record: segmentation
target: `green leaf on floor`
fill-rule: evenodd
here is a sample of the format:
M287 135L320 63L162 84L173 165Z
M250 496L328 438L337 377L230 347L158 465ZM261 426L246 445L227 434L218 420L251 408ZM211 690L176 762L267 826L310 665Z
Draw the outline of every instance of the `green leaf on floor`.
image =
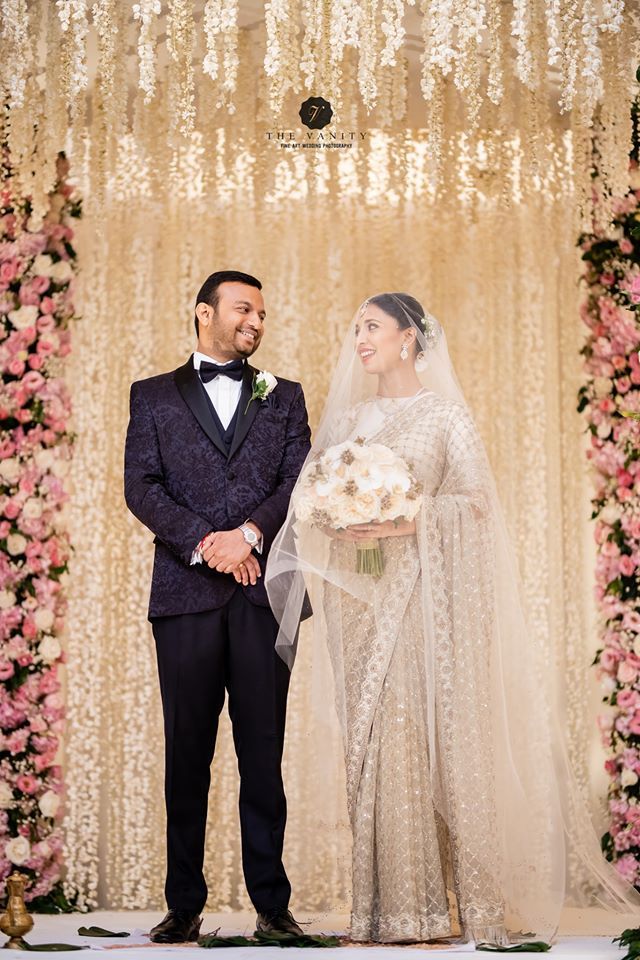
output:
M216 932L201 936L198 940L198 945L206 949L241 947L261 947L278 946L284 948L288 947L307 948L317 948L340 947L340 939L333 936L298 935L256 932L254 936L250 938L239 936L224 937L218 936Z
M88 937L116 937L121 938L130 936L130 933L125 931L115 932L94 925L89 927L84 926L78 927L78 935Z
M40 952L58 952L82 950L88 948L82 945L61 943L53 943L31 944L25 941L23 945L22 949L29 951Z
M628 928L623 931L621 935L613 939L612 943L617 943L622 947L627 948L627 954L620 960L640 960L640 928Z
M475 950L490 952L496 952L541 953L551 951L551 945L543 941L533 941L507 946L503 946L486 943L478 943Z

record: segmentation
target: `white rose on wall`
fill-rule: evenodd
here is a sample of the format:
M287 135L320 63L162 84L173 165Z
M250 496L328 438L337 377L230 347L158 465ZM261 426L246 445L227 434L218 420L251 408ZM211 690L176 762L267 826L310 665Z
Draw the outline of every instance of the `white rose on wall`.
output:
M47 790L39 799L39 806L43 816L53 818L56 814L58 810L60 802L59 796L51 790Z
M16 600L16 595L11 590L4 590L0 591L0 609L7 609L11 607L15 604Z
M12 324L18 329L24 329L30 326L34 326L37 320L39 314L38 307L33 305L24 305L16 310L9 312L8 316Z
M48 449L40 449L35 453L34 458L36 463L40 469L44 470L49 469L54 461L54 455L52 451Z
M40 254L35 259L32 266L32 271L35 275L47 277L51 275L51 270L53 266L53 262L51 256L47 254Z
M30 519L36 519L42 516L43 508L41 501L35 498L29 498L24 503L22 512L24 517Z
M53 264L48 275L57 282L62 283L66 282L71 279L73 273L71 265L68 260L60 260Z
M0 461L0 477L8 483L12 484L18 480L21 470L19 458L9 458Z
M9 784L5 781L0 781L0 809L8 809L13 805L14 799L13 791Z
M55 637L47 636L40 643L38 649L39 654L43 661L49 663L56 661L60 657L62 650L59 640Z
M8 860L14 864L19 866L25 863L29 859L31 852L31 847L29 841L24 836L19 836L8 841L5 848L5 855Z
M7 540L7 550L11 556L16 556L23 553L26 547L27 541L23 535L16 533L8 535Z
M54 621L54 614L50 609L40 608L36 613L34 618L37 628L43 631L47 631L51 629Z
M605 523L612 526L620 517L620 511L618 507L613 504L609 504L604 507L600 513L600 519Z

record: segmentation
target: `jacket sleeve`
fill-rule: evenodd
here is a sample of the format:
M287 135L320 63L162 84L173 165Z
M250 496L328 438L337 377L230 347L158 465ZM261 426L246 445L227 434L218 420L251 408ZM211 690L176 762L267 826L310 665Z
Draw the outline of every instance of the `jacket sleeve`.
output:
M139 383L132 383L130 397L130 416L125 445L124 490L126 503L131 512L146 526L170 549L188 565L198 543L212 528L211 523L174 500L165 489L162 463L155 420Z
M303 391L300 384L296 384L296 391L289 411L284 453L280 464L276 489L270 496L251 512L251 518L263 533L263 554L267 552L280 528L284 524L292 491L310 449L310 430Z

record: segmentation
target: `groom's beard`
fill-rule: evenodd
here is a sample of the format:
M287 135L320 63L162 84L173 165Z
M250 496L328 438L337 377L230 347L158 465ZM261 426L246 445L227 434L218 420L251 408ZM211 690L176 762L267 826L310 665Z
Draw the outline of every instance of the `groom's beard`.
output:
M242 358L249 358L258 348L262 338L259 336L252 342L243 337L241 333L235 339L234 346Z

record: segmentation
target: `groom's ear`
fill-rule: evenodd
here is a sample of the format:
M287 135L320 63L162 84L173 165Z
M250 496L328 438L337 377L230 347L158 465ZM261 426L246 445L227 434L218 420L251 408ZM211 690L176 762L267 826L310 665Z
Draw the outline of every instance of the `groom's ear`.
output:
M195 312L199 324L205 327L210 326L213 315L213 308L208 304L202 301L196 305Z

